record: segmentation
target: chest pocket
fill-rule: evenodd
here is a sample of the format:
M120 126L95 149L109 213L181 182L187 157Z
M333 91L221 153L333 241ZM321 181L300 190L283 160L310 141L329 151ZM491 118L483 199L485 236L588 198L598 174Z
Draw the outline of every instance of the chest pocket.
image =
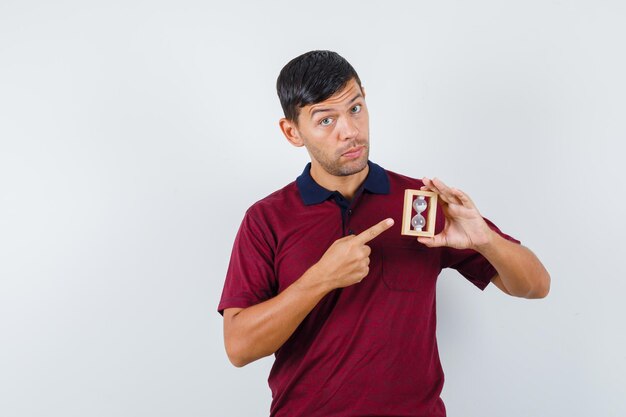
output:
M386 245L382 247L382 277L385 284L390 290L410 292L434 291L436 284L437 277L441 271L439 250L416 245L392 246Z

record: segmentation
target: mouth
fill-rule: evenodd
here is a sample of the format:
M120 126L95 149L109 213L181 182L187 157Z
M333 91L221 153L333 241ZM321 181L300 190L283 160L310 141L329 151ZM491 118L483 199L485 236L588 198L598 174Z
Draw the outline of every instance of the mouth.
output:
M359 146L352 148L348 149L345 153L342 154L343 157L350 159L354 159L359 158L362 154L365 148L364 146Z

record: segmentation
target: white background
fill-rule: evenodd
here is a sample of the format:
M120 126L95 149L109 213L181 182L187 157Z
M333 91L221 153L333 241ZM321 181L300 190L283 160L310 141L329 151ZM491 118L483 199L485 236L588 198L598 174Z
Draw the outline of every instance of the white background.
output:
M306 151L289 146L277 127L281 113L274 82L284 63L310 49L334 49L353 64L366 87L371 127L371 159L388 169L415 177L436 176L470 194L483 214L536 252L552 274L552 289L547 299L529 301L506 296L492 285L482 293L455 272L443 272L438 285L439 343L446 379L443 395L450 416L625 416L626 356L624 321L624 144L626 137L626 7L619 1L350 2L70 1L1 1L0 15L0 416L268 416L271 395L266 380L272 361L269 357L238 370L229 364L223 348L222 321L216 310L234 236L247 206L295 179L307 161Z

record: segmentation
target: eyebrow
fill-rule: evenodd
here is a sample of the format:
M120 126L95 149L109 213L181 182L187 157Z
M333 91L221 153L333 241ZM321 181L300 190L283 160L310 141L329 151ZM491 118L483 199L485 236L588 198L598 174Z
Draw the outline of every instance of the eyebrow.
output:
M327 112L333 110L329 108L319 108L321 109L316 109L312 111L310 116L312 119L314 115L319 112ZM351 104L360 97L362 97L361 93L357 93L348 104Z

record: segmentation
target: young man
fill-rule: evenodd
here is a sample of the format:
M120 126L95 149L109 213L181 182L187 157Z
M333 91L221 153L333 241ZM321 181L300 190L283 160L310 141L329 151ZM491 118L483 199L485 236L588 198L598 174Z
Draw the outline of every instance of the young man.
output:
M275 353L275 362L268 380L273 396L270 416L445 416L445 408L440 396L444 380L436 343L435 291L437 277L442 268L453 267L481 290L491 282L507 294L528 298L544 298L549 290L550 276L535 255L482 216L468 195L435 179L414 179L388 171L369 161L369 122L364 90L356 72L346 60L332 51L310 51L292 60L281 70L276 87L286 117L280 120L281 131L292 145L306 148L312 160L296 180L253 205L247 211L236 238L218 311L224 315L225 346L230 360L237 367ZM440 195L435 238L412 238L400 234L404 189L432 190Z

